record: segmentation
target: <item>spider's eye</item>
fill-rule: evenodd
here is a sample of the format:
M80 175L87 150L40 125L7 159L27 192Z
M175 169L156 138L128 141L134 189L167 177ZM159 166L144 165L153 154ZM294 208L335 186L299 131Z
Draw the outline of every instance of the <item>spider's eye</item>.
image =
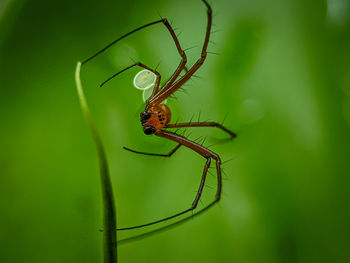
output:
M141 122L143 123L148 120L151 116L151 113L147 111L145 111L141 113L140 116Z
M143 129L145 134L147 135L151 135L151 134L155 133L156 129L152 126L145 126Z

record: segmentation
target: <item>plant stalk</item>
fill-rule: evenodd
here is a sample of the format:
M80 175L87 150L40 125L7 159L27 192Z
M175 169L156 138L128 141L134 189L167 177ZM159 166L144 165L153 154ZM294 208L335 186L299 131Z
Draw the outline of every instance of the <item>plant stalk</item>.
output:
M114 201L113 190L109 173L107 158L105 152L103 145L95 125L92 120L90 112L83 89L80 76L81 62L78 62L77 65L75 75L76 86L81 107L84 117L93 138L96 147L99 160L100 176L101 182L102 202L103 224L103 255L104 263L117 263L117 233L116 214L116 210Z

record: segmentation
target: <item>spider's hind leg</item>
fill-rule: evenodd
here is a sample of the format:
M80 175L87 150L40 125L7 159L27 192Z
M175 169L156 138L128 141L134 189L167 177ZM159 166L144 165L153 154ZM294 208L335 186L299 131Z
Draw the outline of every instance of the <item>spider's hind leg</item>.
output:
M204 167L200 184L195 198L190 207L182 211L167 217L154 221L145 224L134 226L122 228L118 228L117 230L127 230L140 228L160 223L172 219L176 218L182 215L194 210L197 206L202 194L205 184L207 173L211 163L211 159L214 159L216 161L217 175L217 190L214 201L213 201L203 209L208 208L220 200L221 194L222 185L221 168L221 161L219 156L213 152L206 148L177 134L173 133L164 130L160 130L156 135L173 141L191 149L201 155L206 159L206 163Z

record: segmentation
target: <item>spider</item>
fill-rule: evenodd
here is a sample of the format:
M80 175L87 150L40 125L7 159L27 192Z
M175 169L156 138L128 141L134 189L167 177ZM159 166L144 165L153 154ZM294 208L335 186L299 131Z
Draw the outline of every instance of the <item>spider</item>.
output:
M176 147L167 154L150 153L137 151L124 147L127 150L139 154L149 155L153 156L170 157L182 146L189 148L202 156L206 159L200 184L193 202L190 207L170 216L144 224L116 229L118 230L127 230L145 227L169 220L192 211L196 208L201 197L206 180L206 176L212 159L216 161L217 183L217 188L214 200L200 210L197 215L212 206L220 200L222 189L221 160L218 154L199 144L190 140L183 136L168 130L174 128L197 127L217 127L229 135L231 139L235 138L236 134L223 126L219 123L215 122L197 122L179 123L171 124L171 111L163 102L189 80L194 74L203 64L207 56L207 49L211 32L212 20L212 8L206 0L202 0L207 9L207 24L204 43L202 49L200 58L189 68L186 67L187 59L185 52L182 48L174 31L167 19L163 18L139 27L115 40L89 58L82 62L82 66L112 46L122 39L142 29L158 24L163 24L169 32L175 44L181 60L175 71L167 82L160 88L161 74L155 69L153 69L140 62L135 63L116 73L103 82L100 86L102 86L115 77L125 71L136 66L143 68L152 72L156 75L156 81L151 95L146 105L144 110L140 115L140 119L143 130L146 135L155 135L173 141L177 143ZM179 75L184 69L187 72L182 76Z

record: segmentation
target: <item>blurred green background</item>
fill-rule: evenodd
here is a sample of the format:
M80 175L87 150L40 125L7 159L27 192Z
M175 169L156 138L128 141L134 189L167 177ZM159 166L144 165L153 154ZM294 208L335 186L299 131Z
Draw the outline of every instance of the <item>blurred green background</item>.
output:
M209 55L198 75L202 78L193 78L185 87L185 92L177 92L177 100L169 100L174 120L187 121L192 117L220 121L226 117L225 125L238 133L237 140L218 144L226 135L212 128L192 129L192 140L201 135L208 135L206 143L225 160L224 191L222 201L206 213L175 229L119 247L119 262L350 262L350 209L349 205L350 141L350 2L346 0L282 0L218 0L212 2L214 13L214 30L208 50L220 55ZM82 116L74 84L75 62L85 59L117 37L141 25L159 19L158 13L172 21L178 33L183 48L198 46L186 52L192 64L199 56L206 25L206 9L199 0L155 1L44 1L0 0L0 7L0 234L0 262L101 262L101 210L98 165L95 148ZM135 155L122 149L122 145L143 151L167 153L175 144L153 136L144 136L138 117L143 105L141 92L132 87L132 80L138 69L128 71L101 89L98 84L136 59L154 68L160 61L159 70L166 80L181 60L170 37L163 25L157 25L127 38L82 69L82 79L91 111L107 150L118 209L118 226L128 226L167 216L189 206L194 198L205 160L190 150L182 148L170 159ZM212 199L215 193L215 173L213 169L203 196L204 204ZM142 230L119 234L120 238L138 234Z

